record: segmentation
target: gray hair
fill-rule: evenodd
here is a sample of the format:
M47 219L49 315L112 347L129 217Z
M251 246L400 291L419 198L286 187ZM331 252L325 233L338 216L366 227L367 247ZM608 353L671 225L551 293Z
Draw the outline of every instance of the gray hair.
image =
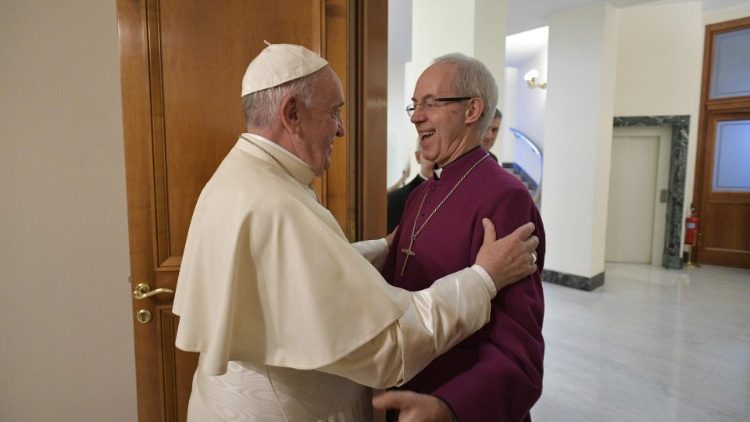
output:
M480 61L476 59L460 53L453 53L441 56L435 59L432 64L442 64L444 63L456 65L456 73L455 88L457 96L465 96L480 97L484 103L484 109L482 117L479 123L479 127L483 132L488 128L494 116L494 112L489 112L496 109L498 98L498 90L497 83L487 67Z
M314 106L314 99L313 94L322 74L323 73L319 70L311 74L285 83L277 86L248 94L242 97L242 105L247 127L266 127L270 125L284 98L288 96L296 96L297 99L308 108Z

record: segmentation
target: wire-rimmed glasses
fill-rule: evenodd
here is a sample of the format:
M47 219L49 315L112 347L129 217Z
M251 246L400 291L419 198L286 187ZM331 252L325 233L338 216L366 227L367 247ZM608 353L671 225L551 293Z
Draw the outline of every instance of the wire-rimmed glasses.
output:
M422 107L423 111L428 112L435 110L443 105L443 103L449 103L466 101L471 99L475 97L440 97L436 98L432 98L428 99L420 103L415 102L410 104L406 107L407 116L412 117L417 108L418 107Z

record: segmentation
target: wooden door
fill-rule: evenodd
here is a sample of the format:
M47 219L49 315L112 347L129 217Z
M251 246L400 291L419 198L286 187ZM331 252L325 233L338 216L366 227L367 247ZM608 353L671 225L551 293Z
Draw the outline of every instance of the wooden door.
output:
M702 162L704 171L700 210L701 226L697 255L698 262L716 265L750 268L750 182L750 143L750 113L719 113L709 113L705 150Z
M750 17L706 26L701 110L693 206L701 220L695 261L706 264L750 268L750 172L747 167L750 162L750 74L747 70L750 66Z
M264 48L264 42L301 44L324 55L341 78L348 104L341 116L347 124L347 137L335 142L332 169L314 184L322 203L331 210L351 240L385 234L385 103L387 64L387 1L354 0L224 0L218 3L199 0L117 0L117 7L121 54L121 69L132 288L146 283L154 295L140 299L133 297L133 312L139 421L167 421L184 420L197 355L174 349L178 318L170 311L187 231L197 197L208 179L244 129L240 96L241 78L250 60Z

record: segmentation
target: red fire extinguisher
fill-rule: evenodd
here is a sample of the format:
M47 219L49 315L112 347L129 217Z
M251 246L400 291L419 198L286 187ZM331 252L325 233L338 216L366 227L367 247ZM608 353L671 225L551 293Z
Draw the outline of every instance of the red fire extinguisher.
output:
M700 220L693 208L690 216L686 218L685 223L685 231L684 244L693 246L693 247L697 246L698 233L700 228Z

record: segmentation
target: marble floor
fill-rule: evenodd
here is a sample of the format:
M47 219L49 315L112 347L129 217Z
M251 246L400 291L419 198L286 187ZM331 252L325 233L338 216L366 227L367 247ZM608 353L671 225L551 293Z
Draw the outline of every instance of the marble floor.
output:
M543 332L546 340L544 390L541 398L531 411L534 422L563 421L750 421L750 270L706 266L684 270L670 270L645 265L607 264L604 285L590 293L545 282L546 313Z

